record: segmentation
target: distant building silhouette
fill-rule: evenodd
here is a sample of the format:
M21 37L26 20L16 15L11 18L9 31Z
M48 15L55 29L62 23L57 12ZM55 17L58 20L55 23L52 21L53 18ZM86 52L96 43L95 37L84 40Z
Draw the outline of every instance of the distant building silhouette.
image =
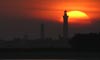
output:
M68 20L67 11L65 9L63 19L63 39L66 40L68 39Z
M44 24L41 24L41 30L40 35L42 40L46 39L45 38L44 35L45 37L44 30Z

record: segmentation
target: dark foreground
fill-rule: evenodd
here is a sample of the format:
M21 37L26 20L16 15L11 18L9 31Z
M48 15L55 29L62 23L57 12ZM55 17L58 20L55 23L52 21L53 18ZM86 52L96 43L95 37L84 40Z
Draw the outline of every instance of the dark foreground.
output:
M19 48L15 49L16 48L10 49L12 48L8 49L3 48L1 49L0 50L1 50L0 53L0 58L7 58L5 59L9 58L13 59L11 58L15 59L18 58L18 59L23 58L27 59L25 58L30 59L32 58L37 59L49 59L47 58L52 59L67 59L65 58L69 59L73 59L88 58L99 58L100 56L100 52L95 50L86 50L88 51L85 50L83 51L71 49L66 49L60 48L62 49L58 48L54 49L55 48L38 48L32 49L26 48L28 49L20 49L22 48L17 49Z

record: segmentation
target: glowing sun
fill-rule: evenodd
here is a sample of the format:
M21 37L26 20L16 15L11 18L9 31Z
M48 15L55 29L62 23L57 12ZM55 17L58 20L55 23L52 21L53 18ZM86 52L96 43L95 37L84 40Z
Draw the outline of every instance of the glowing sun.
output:
M71 11L67 12L67 13L69 17L69 22L74 23L83 24L86 23L84 24L91 22L89 21L89 17L85 12L79 11Z
M89 24L90 22L89 17L85 12L79 11L70 11L66 13L69 17L68 19L69 23L75 24L73 23L78 24ZM62 19L62 21L63 21L63 20Z
M69 18L79 18L84 19L88 19L89 17L86 13L79 11L70 11L66 14L68 14Z

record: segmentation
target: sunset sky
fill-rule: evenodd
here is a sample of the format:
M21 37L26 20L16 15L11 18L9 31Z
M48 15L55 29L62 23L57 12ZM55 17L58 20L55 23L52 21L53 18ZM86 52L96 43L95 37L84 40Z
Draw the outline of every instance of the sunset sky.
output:
M43 23L47 24L46 27L46 36L48 37L52 37L52 35L54 35L53 37L57 37L57 35L62 33L62 23L59 21L62 19L64 10L66 9L68 11L72 11L76 10L81 11L85 13L89 16L89 18L91 19L87 20L91 22L91 24L83 25L81 25L81 19L80 19L76 21L80 22L79 26L78 24L75 25L74 23L70 24L69 22L69 31L70 29L69 33L72 34L82 32L98 32L100 31L99 27L100 19L100 1L98 0L0 0L0 28L1 38L5 37L9 37L22 36L24 34L29 34L29 36L34 37L39 37L39 33L41 33L39 31L41 22L45 22Z

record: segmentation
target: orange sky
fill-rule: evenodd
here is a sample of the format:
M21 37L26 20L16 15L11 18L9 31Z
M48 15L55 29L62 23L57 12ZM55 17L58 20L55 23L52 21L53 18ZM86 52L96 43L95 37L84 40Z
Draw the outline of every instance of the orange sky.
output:
M30 18L35 18L33 17L43 19L53 20L54 22L54 20L57 21L62 18L63 14L63 12L66 8L68 11L77 10L82 11L86 13L87 13L90 18L99 18L100 14L99 2L100 2L99 0L8 0L10 1L6 0L4 1L0 1L0 5L1 11L2 13L2 10L8 10L5 12L12 15L16 14L14 15L19 15Z
M99 18L100 14L99 8L100 10L99 5L100 0L99 2L99 0L80 0L82 1L78 0L27 0L21 3L23 4L20 6L24 8L28 8L29 9L25 10L25 14L26 13L30 16L32 17L33 16L46 19L46 18L49 19L53 19L57 20L61 18L63 16L63 12L66 8L68 11L77 10L82 11L86 13L87 13L90 18Z
M82 26L78 25L73 25L70 30L71 33L82 32L100 32L100 29L98 28L100 25L100 21L93 20L96 18L98 20L100 20L100 8L99 4L100 0L0 0L0 23L1 31L0 29L1 36L6 35L11 36L9 35L12 31L12 35L13 37L15 33L15 37L17 33L25 31L25 32L29 32L29 34L33 32L34 33L34 37L38 37L36 36L39 35L39 30L40 26L39 28L40 23L38 22L42 22L39 20L45 20L45 21L49 20L50 22L47 22L44 24L49 25L49 24L51 25L46 27L48 33L46 34L54 37L57 36L60 32L61 34L61 30L62 24L59 24L59 20L63 17L63 12L66 8L68 11L77 10L82 11L86 13L91 19L89 20L94 22L93 23L92 25L88 27L88 25L83 28ZM81 24L82 21L80 20L76 20ZM21 35L20 33L18 36ZM50 23L52 22L53 22L54 23ZM55 22L56 20L56 24ZM37 25L37 29L36 27ZM29 19L26 19L27 18ZM79 26L81 27L78 27Z

